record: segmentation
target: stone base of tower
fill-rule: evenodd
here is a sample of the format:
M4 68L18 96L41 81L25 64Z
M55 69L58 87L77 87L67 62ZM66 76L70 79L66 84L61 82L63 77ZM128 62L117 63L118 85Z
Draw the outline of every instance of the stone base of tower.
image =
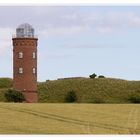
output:
M27 103L37 103L38 101L38 96L37 92L23 92L25 99Z

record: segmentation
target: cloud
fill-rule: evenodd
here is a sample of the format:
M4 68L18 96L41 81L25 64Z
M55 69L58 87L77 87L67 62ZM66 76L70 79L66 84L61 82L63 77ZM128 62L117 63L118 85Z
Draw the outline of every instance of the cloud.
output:
M97 27L96 30L98 33L105 34L112 33L113 32L113 28L109 27Z
M54 54L48 54L47 59L58 59L56 60L61 59L72 59L70 58L76 56L73 54L58 54L52 53ZM46 55L45 54L45 56L46 56Z
M58 36L72 35L76 35L85 31L89 28L85 26L72 26L70 27L63 27L51 28L47 29L46 27L46 29L39 32L40 35L45 36L56 36L60 37Z
M12 28L0 28L0 56L5 55L5 52L6 54L9 50L13 50L11 49L12 45L12 35L14 31Z
M59 9L55 14L53 13L54 16L50 18L49 16L48 19L46 26L43 27L46 29L44 29L39 33L50 36L63 35L71 35L84 33L88 32L92 32L100 34L110 34L114 32L123 31L127 28L128 29L132 28L135 29L139 28L140 26L140 16L133 12L112 12L112 11L104 13L100 12L98 12L94 13L94 9L93 11L89 11L89 13L85 14L84 15L82 10L80 14L80 12L76 12L79 10L67 11L64 7L59 14Z
M43 51L39 53L38 52L38 56L40 60L43 60L48 59L46 60L51 59L70 59L75 56L74 54L67 52L63 53L65 52L59 52L55 53L57 52L51 52Z
M32 24L36 30L35 30L39 36L48 37L74 37L78 35L85 35L85 33L88 37L90 35L103 34L110 34L115 33L119 31L124 31L124 29L139 29L140 25L140 16L136 13L130 9L129 12L123 11L119 12L119 11L114 12L110 10L106 11L108 12L103 12L102 10L98 10L94 11L94 7L89 9L88 11L88 7L68 7L62 6L58 7L46 6L42 7L38 6L32 7L20 6L22 7L1 7L0 12L0 17L6 16L7 18L6 19L1 21L0 26L0 53L3 54L3 52L7 50L12 44L11 43L11 37L12 35L15 31L16 26L24 21L24 22L28 22ZM21 14L18 13L19 9Z
M135 28L137 24L139 27L140 25L140 16L135 14L136 13L130 12L115 12L108 14L108 18L107 16L108 22L110 22L110 25L116 27L128 27Z
M99 18L94 19L93 22L89 22L90 26L94 25L95 29L98 33L111 33L115 31L115 32L118 31L122 31L127 28L129 30L131 28L136 29L140 27L140 16L139 16L132 12L109 12L111 13L107 13L99 16Z
M130 10L126 12L125 10L120 12L119 11L113 12L115 11L108 8L107 12L105 11L95 9L98 7L90 7L86 6L82 7L70 6L28 6L4 7L4 6L0 8L0 16L1 20L4 16L8 18L3 19L1 23L0 27L8 27L16 28L20 23L24 22L28 22L33 25L38 33L36 34L42 34L47 36L66 35L71 35L84 33L89 31L101 34L105 34L110 33L108 34L118 31L122 31L123 28L139 28L140 26L140 16L136 13L130 9ZM19 13L20 10L20 15Z

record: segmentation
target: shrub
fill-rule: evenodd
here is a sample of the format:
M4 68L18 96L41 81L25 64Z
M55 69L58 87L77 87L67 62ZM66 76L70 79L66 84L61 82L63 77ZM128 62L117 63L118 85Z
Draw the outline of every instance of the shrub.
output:
M77 101L77 97L75 91L71 90L73 91L69 91L66 96L65 99L65 101L70 103L75 102Z
M11 89L8 89L5 93L5 97L8 102L21 102L25 101L24 95L19 91Z
M128 99L131 103L140 103L140 95L138 94L131 94Z
M94 103L105 103L103 99L97 98L95 100L94 98Z
M90 102L93 103L105 103L105 102L102 97L93 97L92 101Z
M101 75L99 75L98 78L105 78L105 76Z
M88 77L92 78L90 79L94 79L97 75L94 73Z

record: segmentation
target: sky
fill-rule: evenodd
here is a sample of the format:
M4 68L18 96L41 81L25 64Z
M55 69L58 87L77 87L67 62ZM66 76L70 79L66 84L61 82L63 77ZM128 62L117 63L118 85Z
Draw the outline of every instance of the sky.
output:
M58 78L71 77L89 77L90 74L95 73L98 75L103 75L107 77L117 78L129 80L140 80L140 11L140 7L136 6L0 6L0 66L0 77L13 77L13 56L12 35L14 35L17 27L23 23L28 23L32 25L35 29L35 33L38 37L38 81L53 80Z

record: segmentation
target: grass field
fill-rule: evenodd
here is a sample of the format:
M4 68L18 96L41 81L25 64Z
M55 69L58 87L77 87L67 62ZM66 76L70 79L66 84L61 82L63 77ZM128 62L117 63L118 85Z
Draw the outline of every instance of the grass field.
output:
M53 104L49 103L31 104L9 103L0 103L0 134L140 134L140 105L136 104Z

